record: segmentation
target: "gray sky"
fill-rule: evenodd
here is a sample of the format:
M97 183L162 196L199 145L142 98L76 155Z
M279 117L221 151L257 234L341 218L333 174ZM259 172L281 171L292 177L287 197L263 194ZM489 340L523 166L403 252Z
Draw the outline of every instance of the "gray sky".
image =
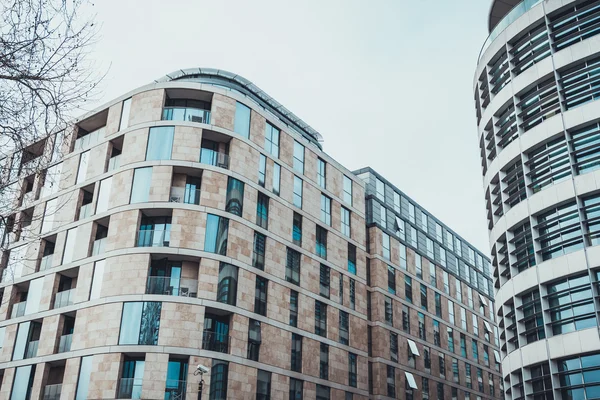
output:
M486 22L490 0L309 0L293 1L271 0L131 1L103 0L95 3L94 9L101 24L101 34L93 55L99 68L110 68L97 103L104 102L178 69L196 67L221 68L241 75L253 82L325 136L324 151L350 169L371 166L428 210L485 253L489 251L472 89L473 75L479 50L487 35Z

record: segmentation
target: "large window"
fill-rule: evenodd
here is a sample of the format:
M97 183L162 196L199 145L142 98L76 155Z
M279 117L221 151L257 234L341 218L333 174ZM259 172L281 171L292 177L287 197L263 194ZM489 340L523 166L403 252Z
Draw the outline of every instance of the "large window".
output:
M304 146L296 141L294 141L293 158L293 170L301 174L304 174L304 164L305 150Z
M302 246L302 215L296 212L294 212L293 217L293 237L292 237L294 244L299 245L297 246Z
M339 341L341 344L348 345L349 343L349 315L347 312L340 310L339 313Z
M412 289L412 278L406 275L405 276L405 300L411 303L413 302Z
M289 400L302 400L304 399L303 394L303 381L294 378L290 378L289 396Z
M579 249L583 247L583 238L581 232L580 222L576 203L572 202L552 209L537 216L539 238L542 257L545 261Z
M303 192L303 180L296 176L294 176L293 197L293 203L296 207L301 208L302 208Z
M391 294L396 294L396 283L395 268L389 265L388 265L387 269L388 273L387 272L388 280L388 292L393 293Z
M238 267L228 263L220 262L219 271L217 293L217 301L223 303L231 305L236 305L238 276Z
M222 255L226 255L227 251L227 243L229 219L208 213L207 218L206 232L204 250L208 252L216 253Z
M138 235L137 247L165 247L169 246L170 241L171 217L149 217L143 216L141 221L140 228Z
M266 245L266 236L258 232L254 232L254 241L253 260L252 264L254 268L261 269L259 270L264 270L265 257Z
M350 211L344 207L340 207L341 211L341 233L347 237L351 237L351 222Z
M251 109L245 105L239 102L236 102L236 107L234 121L234 132L235 132L246 138L249 138L250 131L250 127Z
M325 259L327 258L327 230L323 227L316 225L316 255L322 258Z
M343 181L343 200L348 204L352 205L353 190L352 185L352 180L346 176L344 174Z
M329 298L330 294L330 268L324 264L320 264L320 276L319 281L320 291L320 295L324 297Z
M583 211L585 220L585 224L589 233L588 234L588 244L592 246L600 244L600 219L598 218L600 215L600 195L595 195L583 198Z
M257 200L257 209L256 224L264 229L268 229L268 219L269 201L269 197L259 192Z
M390 359L394 362L398 362L398 336L396 333L390 332Z
M600 168L600 161L597 156L600 151L600 123L595 123L593 124L570 132L571 138L571 143L574 151L575 167L578 173L580 174L593 171Z
M132 188L130 202L131 204L143 202L147 202L149 198L150 191L150 187L152 176L152 167L146 167L142 168L136 168L134 171L133 183Z
M209 400L221 400L227 398L228 370L228 362L213 359L211 371L210 385Z
M447 327L447 332L448 350L453 353L454 353L455 349L454 342L453 329L449 327Z
M331 226L331 199L325 195L321 194L321 212L320 217L322 222L330 226Z
M254 312L261 315L266 316L267 312L267 302L268 284L268 280L264 278L257 276L256 278L255 293L255 297Z
M174 126L161 126L159 127L151 127L149 131L146 155L146 161L155 160L170 160L171 158L174 134Z
M120 345L130 344L139 345L157 345L160 324L161 302L125 302L123 308L119 340Z
M387 365L386 370L387 368L387 393L388 397L396 398L395 381L395 369L392 365Z
M315 301L315 334L325 337L327 337L327 308L326 304L319 301Z
M263 370L258 370L256 396L256 400L271 400L271 373Z
M131 103L132 99L128 98L128 99L124 100L122 106L120 120L119 131L126 129L129 125L129 120L131 107Z
M96 207L96 214L104 212L108 210L108 205L111 193L112 177L110 177L100 181L100 185Z
M592 290L589 276L587 274L580 276L566 278L547 286L549 310L553 334L556 335L589 328L596 327L596 319L594 307Z
M265 187L266 177L266 157L262 154L260 154L259 159L258 179L258 183L261 187Z
M274 126L268 122L266 123L265 138L265 150L272 155L277 158L279 157L279 139L280 131Z
M520 322L525 326L525 330L523 334L526 338L527 343L531 343L545 338L543 315L540 299L539 290L536 289L528 293L521 295L523 318Z
M89 162L90 150L87 151L82 153L81 152L80 157L78 169L76 180L76 184L78 184L85 181L86 179Z
M391 254L390 239L389 235L384 232L382 232L382 255L384 259L389 260L391 259Z
M287 281L296 285L300 285L300 257L301 257L300 253L290 248L287 248L286 267L286 281Z
M418 313L418 330L419 338L423 340L427 340L426 330L425 325L425 317L423 313L419 312Z
M558 376L561 390L560 391L563 399L597 399L600 395L600 389L598 377L600 373L600 354L597 353L584 356L577 356L558 360Z
M273 173L272 180L273 192L274 194L279 196L280 194L280 186L281 168L279 164L275 163L273 165Z
M384 296L384 306L385 318L385 322L393 326L393 306L392 299L386 296Z
M328 379L329 375L328 373L329 371L329 347L328 345L324 343L320 343L320 357L319 374L319 378L324 379Z
M352 353L348 353L349 359L349 386L356 387L357 387L357 355Z
M402 330L410 334L410 307L409 309L407 305L402 305Z
M350 243L348 243L348 271L353 274L356 275L357 271L356 266L356 246Z
M227 186L226 211L238 216L242 216L243 205L244 197L244 183L237 179L229 177Z
M298 335L299 334L292 333L291 356L291 370L295 372L302 372L302 336Z
M427 288L424 284L420 284L420 291L421 307L422 309L427 310L428 302L427 292Z

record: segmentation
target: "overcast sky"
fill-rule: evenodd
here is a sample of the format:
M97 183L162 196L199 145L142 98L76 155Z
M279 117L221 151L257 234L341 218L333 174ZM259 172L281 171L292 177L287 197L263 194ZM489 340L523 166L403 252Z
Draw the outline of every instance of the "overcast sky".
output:
M489 251L472 90L473 75L479 50L487 35L486 22L490 0L303 0L299 1L261 0L130 1L102 0L95 3L94 9L101 26L99 40L92 55L98 68L109 68L97 105L178 69L196 67L220 68L239 74L256 84L322 134L326 152L351 170L369 165L485 253Z

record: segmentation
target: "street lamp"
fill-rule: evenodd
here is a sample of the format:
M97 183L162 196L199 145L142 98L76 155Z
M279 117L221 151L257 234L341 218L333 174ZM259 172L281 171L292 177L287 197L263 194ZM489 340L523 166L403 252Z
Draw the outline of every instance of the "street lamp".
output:
M203 376L204 373L208 373L209 372L209 368L199 364L194 372L194 376L200 375L200 381L198 384L198 400L201 400L204 383Z

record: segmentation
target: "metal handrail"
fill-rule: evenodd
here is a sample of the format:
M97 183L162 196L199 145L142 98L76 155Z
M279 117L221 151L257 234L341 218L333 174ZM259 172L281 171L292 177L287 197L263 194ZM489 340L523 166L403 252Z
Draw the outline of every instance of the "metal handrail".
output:
M228 335L219 333L213 331L209 331L205 330L203 333L202 349L224 353L229 353L229 342L230 338Z

